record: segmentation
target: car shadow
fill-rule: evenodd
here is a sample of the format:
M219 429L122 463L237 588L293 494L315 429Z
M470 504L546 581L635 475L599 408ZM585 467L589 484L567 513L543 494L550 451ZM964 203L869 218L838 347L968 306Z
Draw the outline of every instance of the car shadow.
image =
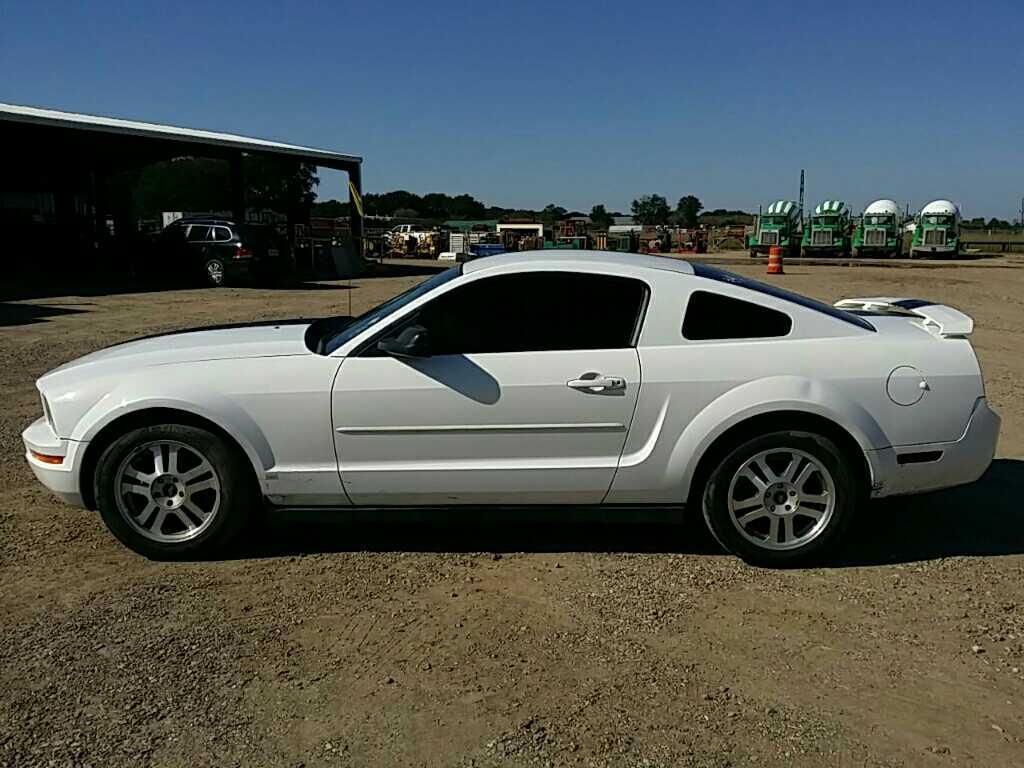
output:
M91 310L80 308L94 305L86 302L77 302L73 304L36 304L0 302L0 327L7 327L27 325L48 322L51 318L73 314L85 313Z
M235 556L245 558L267 558L341 552L498 553L563 553L572 552L719 555L724 552L709 534L700 516L671 510L560 509L556 507L507 509L457 508L441 510L354 510L323 512L273 512L265 525L244 543ZM1024 460L998 459L980 480L968 486L911 497L899 497L871 502L853 524L846 547L824 567L863 567L962 556L973 557L1024 554Z
M981 479L970 485L924 494L883 499L871 503L857 519L846 547L834 564L838 566L864 566L926 560L960 556L995 556L1024 554L1024 459L996 459Z

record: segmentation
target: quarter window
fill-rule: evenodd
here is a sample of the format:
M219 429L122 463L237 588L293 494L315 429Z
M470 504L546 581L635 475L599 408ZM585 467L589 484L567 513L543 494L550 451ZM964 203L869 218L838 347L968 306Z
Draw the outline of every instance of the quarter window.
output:
M560 350L628 348L635 345L648 291L646 284L639 280L617 276L543 271L483 278L460 288L456 288L424 306L411 321L427 328L433 354L497 353Z
M689 340L717 340L779 337L787 335L792 327L792 319L785 313L760 305L720 294L704 291L695 291L690 296L684 316L682 335Z

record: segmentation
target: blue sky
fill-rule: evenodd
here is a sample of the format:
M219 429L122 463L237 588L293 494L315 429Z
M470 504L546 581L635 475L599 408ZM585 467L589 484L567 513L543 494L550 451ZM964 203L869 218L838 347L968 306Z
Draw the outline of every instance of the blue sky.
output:
M180 2L48 3L13 1L0 8L0 101L148 120L274 138L361 154L367 191L468 192L488 203L535 208L553 202L584 210L599 202L624 211L639 194L698 195L707 207L746 208L797 194L799 169L807 168L809 202L840 197L858 208L874 198L889 197L915 206L946 196L960 202L966 215L1016 217L1024 190L1024 5L1019 0L835 2L572 2L222 2L216 7ZM342 197L341 177L327 173L319 195Z

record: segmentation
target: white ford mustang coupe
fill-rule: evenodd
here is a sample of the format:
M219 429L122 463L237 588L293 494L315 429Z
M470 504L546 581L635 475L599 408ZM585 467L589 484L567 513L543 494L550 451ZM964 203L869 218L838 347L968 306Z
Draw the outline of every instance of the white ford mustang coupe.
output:
M98 510L109 528L126 546L153 558L195 557L220 551L262 509L555 505L697 508L721 545L751 562L774 565L808 562L840 541L859 503L866 498L918 492L975 481L991 463L1001 421L986 402L981 370L969 340L973 320L952 308L909 298L847 299L834 307L703 265L661 257L561 250L509 254L478 260L442 272L361 316L179 332L125 343L73 360L38 379L44 415L23 432L29 464L42 483L70 503Z

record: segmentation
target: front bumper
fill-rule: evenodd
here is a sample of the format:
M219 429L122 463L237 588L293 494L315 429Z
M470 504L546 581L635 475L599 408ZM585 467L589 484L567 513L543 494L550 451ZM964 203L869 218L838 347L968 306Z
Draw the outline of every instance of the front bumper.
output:
M928 254L932 253L941 254L953 254L956 250L956 244L934 245L925 245L921 244L912 246L912 252L917 253Z
M989 406L985 398L978 398L963 435L957 441L892 447L867 452L874 476L872 497L880 497L936 490L974 482L982 476L992 461L998 439L1001 422L1000 418Z
M80 487L77 461L84 451L85 443L59 438L54 432L45 418L40 418L23 431L22 436L26 451L26 460L38 480L51 491L68 504L85 506ZM35 454L62 458L59 464L48 463L36 458Z

